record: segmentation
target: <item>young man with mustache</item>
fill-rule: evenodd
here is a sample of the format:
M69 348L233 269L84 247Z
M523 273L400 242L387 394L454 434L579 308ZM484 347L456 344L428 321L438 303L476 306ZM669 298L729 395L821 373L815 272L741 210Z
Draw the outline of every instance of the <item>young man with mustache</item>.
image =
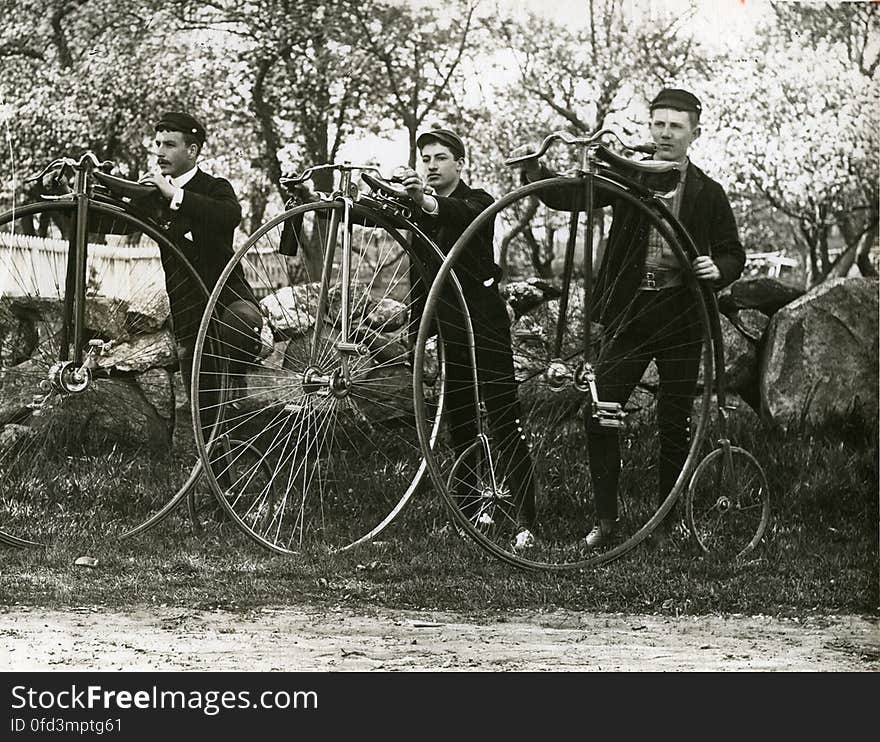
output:
M167 232L195 269L209 292L213 290L223 269L232 256L234 232L241 220L241 207L230 181L207 174L197 164L206 139L206 129L195 117L183 112L168 112L156 123L154 144L158 171L140 177L139 183L156 186L157 193L152 205L158 207L161 221L167 222ZM262 317L257 300L238 265L225 285L219 301L219 335L229 359L229 385L242 391L246 366L259 353ZM175 270L167 255L163 257L181 371L187 390L189 386L195 337L205 306L203 298L174 279Z

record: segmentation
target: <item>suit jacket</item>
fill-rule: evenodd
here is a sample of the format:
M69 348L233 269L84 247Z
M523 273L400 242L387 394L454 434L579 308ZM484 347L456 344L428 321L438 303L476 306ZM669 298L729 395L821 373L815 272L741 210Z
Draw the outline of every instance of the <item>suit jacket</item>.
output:
M493 335L508 328L509 320L505 305L498 292L497 282L502 270L494 263L494 223L489 223L477 233L457 260L453 270L461 283L476 334L483 336ZM444 254L448 254L457 241L474 220L495 201L485 190L469 187L464 181L460 181L450 196L436 196L439 212L434 216L419 213L414 216L415 222L434 242ZM417 329L415 322L420 318L428 288L423 284L419 275L411 269L410 276L414 297L412 330ZM441 320L461 329L458 306L451 291L445 294L438 313ZM432 280L439 266L436 259L428 253L425 258L428 279ZM418 245L413 243L417 253L421 255ZM490 279L494 280L489 287L484 284Z
M712 287L717 291L730 283L740 276L745 262L745 252L739 239L736 223L728 199L721 185L706 175L702 170L690 163L688 167L679 215L679 219L693 240L700 254L711 256L722 274ZM594 295L601 297L600 320L606 324L622 317L622 313L641 283L648 241L649 224L632 206L621 199L603 203L597 201L596 206L612 205L613 219L603 259L598 271ZM551 208L572 211L576 203L581 211L584 207L581 187L565 187L542 193L541 198ZM544 176L549 177L550 173L545 171Z
M231 184L225 179L212 176L199 169L183 187L184 195L179 208L171 211L166 200L158 193L131 205L135 210L143 212L165 225L170 239L182 252L202 279L209 292L213 290L222 271L232 257L234 232L241 220L241 207ZM205 306L205 300L195 299L171 256L162 255L166 276L166 285L171 302L178 340L194 337ZM237 300L257 302L239 264L230 276L219 299L220 305L225 307Z
M416 216L417 225L434 241L444 254L448 254L455 243L477 216L492 204L494 200L490 194L483 190L469 187L465 182L460 180L453 192L447 197L435 196L438 203L438 214L433 216L422 214ZM468 250L461 254L456 264L455 270L462 283L483 285L484 280L500 278L500 268L494 263L494 224L489 224L475 236Z

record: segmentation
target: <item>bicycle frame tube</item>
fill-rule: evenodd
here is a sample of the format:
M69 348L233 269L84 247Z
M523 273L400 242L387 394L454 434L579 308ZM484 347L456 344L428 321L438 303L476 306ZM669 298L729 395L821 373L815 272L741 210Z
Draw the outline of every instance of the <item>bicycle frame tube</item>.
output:
M350 182L350 171L343 171L342 175L343 193L343 241L341 302L342 308L340 349L349 346L350 321L349 312L350 307L351 253L352 224L351 219L352 199L348 194ZM350 382L349 352L340 352L340 359L343 378L346 383Z
M586 211L586 241L583 260L584 284L583 336L584 362L590 364L595 360L591 337L592 317L593 270L594 185L595 165L591 149L584 152L584 168L585 172L584 185L584 191Z
M77 172L75 189L76 193L77 210L75 234L74 291L73 308L74 306L73 329L73 361L77 366L82 363L83 353L85 321L86 261L87 257L89 197L87 192L88 180L88 173L84 169Z
M569 224L569 232L564 261L562 294L560 298L559 309L553 351L553 356L557 358L561 357L565 323L568 307L574 259L574 252L576 243L578 222L580 212L576 210L572 212Z
M336 237L339 225L339 211L332 208L326 242L324 246L324 260L319 291L317 311L310 352L310 363L314 364L317 360L320 326L319 318L323 317L327 307L329 286L335 252Z

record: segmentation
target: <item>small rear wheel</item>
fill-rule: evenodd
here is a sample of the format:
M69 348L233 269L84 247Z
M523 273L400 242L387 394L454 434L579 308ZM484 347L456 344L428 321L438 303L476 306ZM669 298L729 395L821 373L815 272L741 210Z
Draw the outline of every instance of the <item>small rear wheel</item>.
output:
M715 448L698 465L689 484L686 497L686 518L691 534L702 552L714 558L725 560L741 559L754 551L763 537L770 520L771 507L769 485L764 471L753 455L741 447Z

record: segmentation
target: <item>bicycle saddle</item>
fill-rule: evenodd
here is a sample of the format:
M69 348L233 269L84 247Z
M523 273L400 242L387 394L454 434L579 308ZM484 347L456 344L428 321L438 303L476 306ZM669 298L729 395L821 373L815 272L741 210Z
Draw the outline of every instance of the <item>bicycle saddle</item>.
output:
M152 185L147 185L110 175L94 169L92 174L97 182L109 189L114 195L131 199L138 199L150 195L156 191L156 187Z
M658 173L663 173L672 171L677 168L677 163L660 160L645 160L639 161L630 159L616 154L602 144L596 148L597 157L615 169L627 171L636 171Z
M361 174L361 179L375 192L379 192L392 197L400 199L409 199L409 195L403 187L398 184L372 175L365 172Z

